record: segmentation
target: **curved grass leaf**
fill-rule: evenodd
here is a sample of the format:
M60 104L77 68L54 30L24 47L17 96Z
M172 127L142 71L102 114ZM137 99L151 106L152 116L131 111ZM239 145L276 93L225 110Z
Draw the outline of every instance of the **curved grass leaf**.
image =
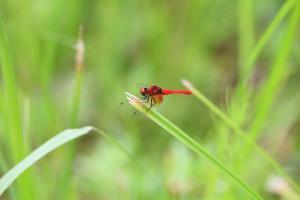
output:
M94 128L90 126L89 126L78 129L70 129L63 131L57 135L50 139L45 143L32 152L31 154L24 159L3 176L0 180L0 197L2 194L17 177L18 177L27 169L40 159L57 148L70 141L87 134L93 130Z
M146 105L136 97L131 94L126 92L127 98L130 104L138 110L143 113L152 120L182 143L193 151L200 156L203 155L217 167L224 172L229 176L243 189L254 199L263 199L262 197L243 181L231 170L222 162L209 153L208 151L192 138L186 133L179 128L166 118L159 113L151 109L147 113L148 106Z
M135 158L125 149L113 138L105 132L99 129L95 128L91 126L87 126L82 128L76 129L71 129L65 130L61 132L57 135L53 137L39 147L30 154L14 167L5 174L0 180L0 197L6 189L27 169L39 160L48 154L64 144L94 131L104 136L106 140L116 147L123 153L131 159L141 170L145 172L145 169L140 166L137 162Z

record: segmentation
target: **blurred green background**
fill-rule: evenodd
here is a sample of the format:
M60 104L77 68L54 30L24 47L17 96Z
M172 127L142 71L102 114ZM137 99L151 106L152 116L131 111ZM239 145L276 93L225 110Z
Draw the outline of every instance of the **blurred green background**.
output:
M193 0L189 1L169 0L158 1L150 0L132 0L128 1L106 0L93 1L75 0L0 0L0 19L9 42L9 47L1 44L1 48L11 53L12 63L9 74L2 69L0 81L1 93L0 106L0 175L4 173L40 144L64 129L92 125L108 132L130 152L149 174L141 170L117 149L96 133L61 148L42 160L30 170L4 195L3 199L251 199L226 176L204 158L197 156L142 114L132 117L134 110L127 102L123 92L128 91L138 95L140 83L174 89L184 88L179 81L184 77L229 115L237 125L253 134L253 138L274 157L297 183L300 179L300 143L299 139L300 121L299 109L300 96L299 11L293 3L267 39L266 44L255 61L247 68L248 59L260 38L287 2L297 2L280 0L249 0L227 1ZM252 150L244 157L240 150L243 145L240 138L193 96L168 96L157 110L188 133L217 157L236 171L239 176L267 199L292 199L296 194L287 183L279 177L269 165ZM85 46L84 63L81 69L76 71L75 50L80 25L83 27L83 38ZM5 73L14 77L15 88L6 89ZM16 94L15 101L4 103L5 96L12 95ZM8 119L6 114L11 112L17 114ZM243 82L249 76L249 81L243 88ZM11 144L15 137L20 143ZM15 133L13 128L19 126L20 130Z

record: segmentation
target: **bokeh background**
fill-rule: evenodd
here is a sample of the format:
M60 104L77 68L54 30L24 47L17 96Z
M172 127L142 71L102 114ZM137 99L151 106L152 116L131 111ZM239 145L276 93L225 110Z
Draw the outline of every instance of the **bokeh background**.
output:
M48 139L64 129L91 125L106 131L127 149L147 172L143 171L114 146L98 134L91 134L61 148L39 162L25 174L18 187L18 182L4 195L3 199L251 199L229 177L204 158L197 156L142 114L132 115L135 111L126 101L125 90L138 95L140 83L147 85L155 84L165 88L176 89L184 88L179 81L183 78L188 79L199 90L232 118L236 124L246 131L254 132L254 139L273 156L297 183L300 179L299 104L300 100L299 85L300 78L299 29L299 12L292 6L274 30L250 70L244 68L256 44L285 4L293 1L275 0L242 0L234 1L214 0L193 0L189 1L169 0L158 1L150 0L132 0L128 1L106 0L93 1L75 0L0 0L0 19L8 40L16 86L17 104L6 109L2 99L7 93L1 92L0 144L1 150L0 174L3 174L25 155ZM242 140L223 122L193 96L168 96L163 103L156 109L202 144L210 152L229 166L254 189L267 199L286 199L296 196L295 191L253 150L241 158L240 149L243 145ZM13 116L22 129L19 139L23 145L17 149L9 143L9 126L14 127L14 123L8 126L4 110L14 110L16 105L19 116ZM80 27L83 26L82 37L85 46L84 63L76 70L76 48ZM240 93L236 92L246 76L251 76L250 80ZM5 87L2 69L0 81L1 91ZM74 95L79 87L79 102L74 102ZM81 82L76 87L79 72Z

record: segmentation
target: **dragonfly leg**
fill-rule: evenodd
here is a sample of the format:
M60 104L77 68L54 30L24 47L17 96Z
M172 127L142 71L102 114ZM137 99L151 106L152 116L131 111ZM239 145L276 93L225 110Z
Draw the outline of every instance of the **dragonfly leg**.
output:
M154 106L156 103L156 101L154 97L152 95L151 97L154 102Z
M139 98L141 99L140 100L144 101L145 104L145 102L148 103L149 101L149 96L143 96Z
M150 106L146 111L146 113L152 108L153 104L152 99L153 97L151 95L150 100ZM149 97L148 100L149 102Z
M137 111L136 111L132 114L131 118L133 118L137 115Z

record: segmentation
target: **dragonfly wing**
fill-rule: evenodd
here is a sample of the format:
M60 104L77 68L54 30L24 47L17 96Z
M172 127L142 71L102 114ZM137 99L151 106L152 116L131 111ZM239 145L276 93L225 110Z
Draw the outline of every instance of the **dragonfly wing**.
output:
M163 95L159 94L155 95L153 95L153 97L155 101L154 103L158 105L162 103L163 101Z

